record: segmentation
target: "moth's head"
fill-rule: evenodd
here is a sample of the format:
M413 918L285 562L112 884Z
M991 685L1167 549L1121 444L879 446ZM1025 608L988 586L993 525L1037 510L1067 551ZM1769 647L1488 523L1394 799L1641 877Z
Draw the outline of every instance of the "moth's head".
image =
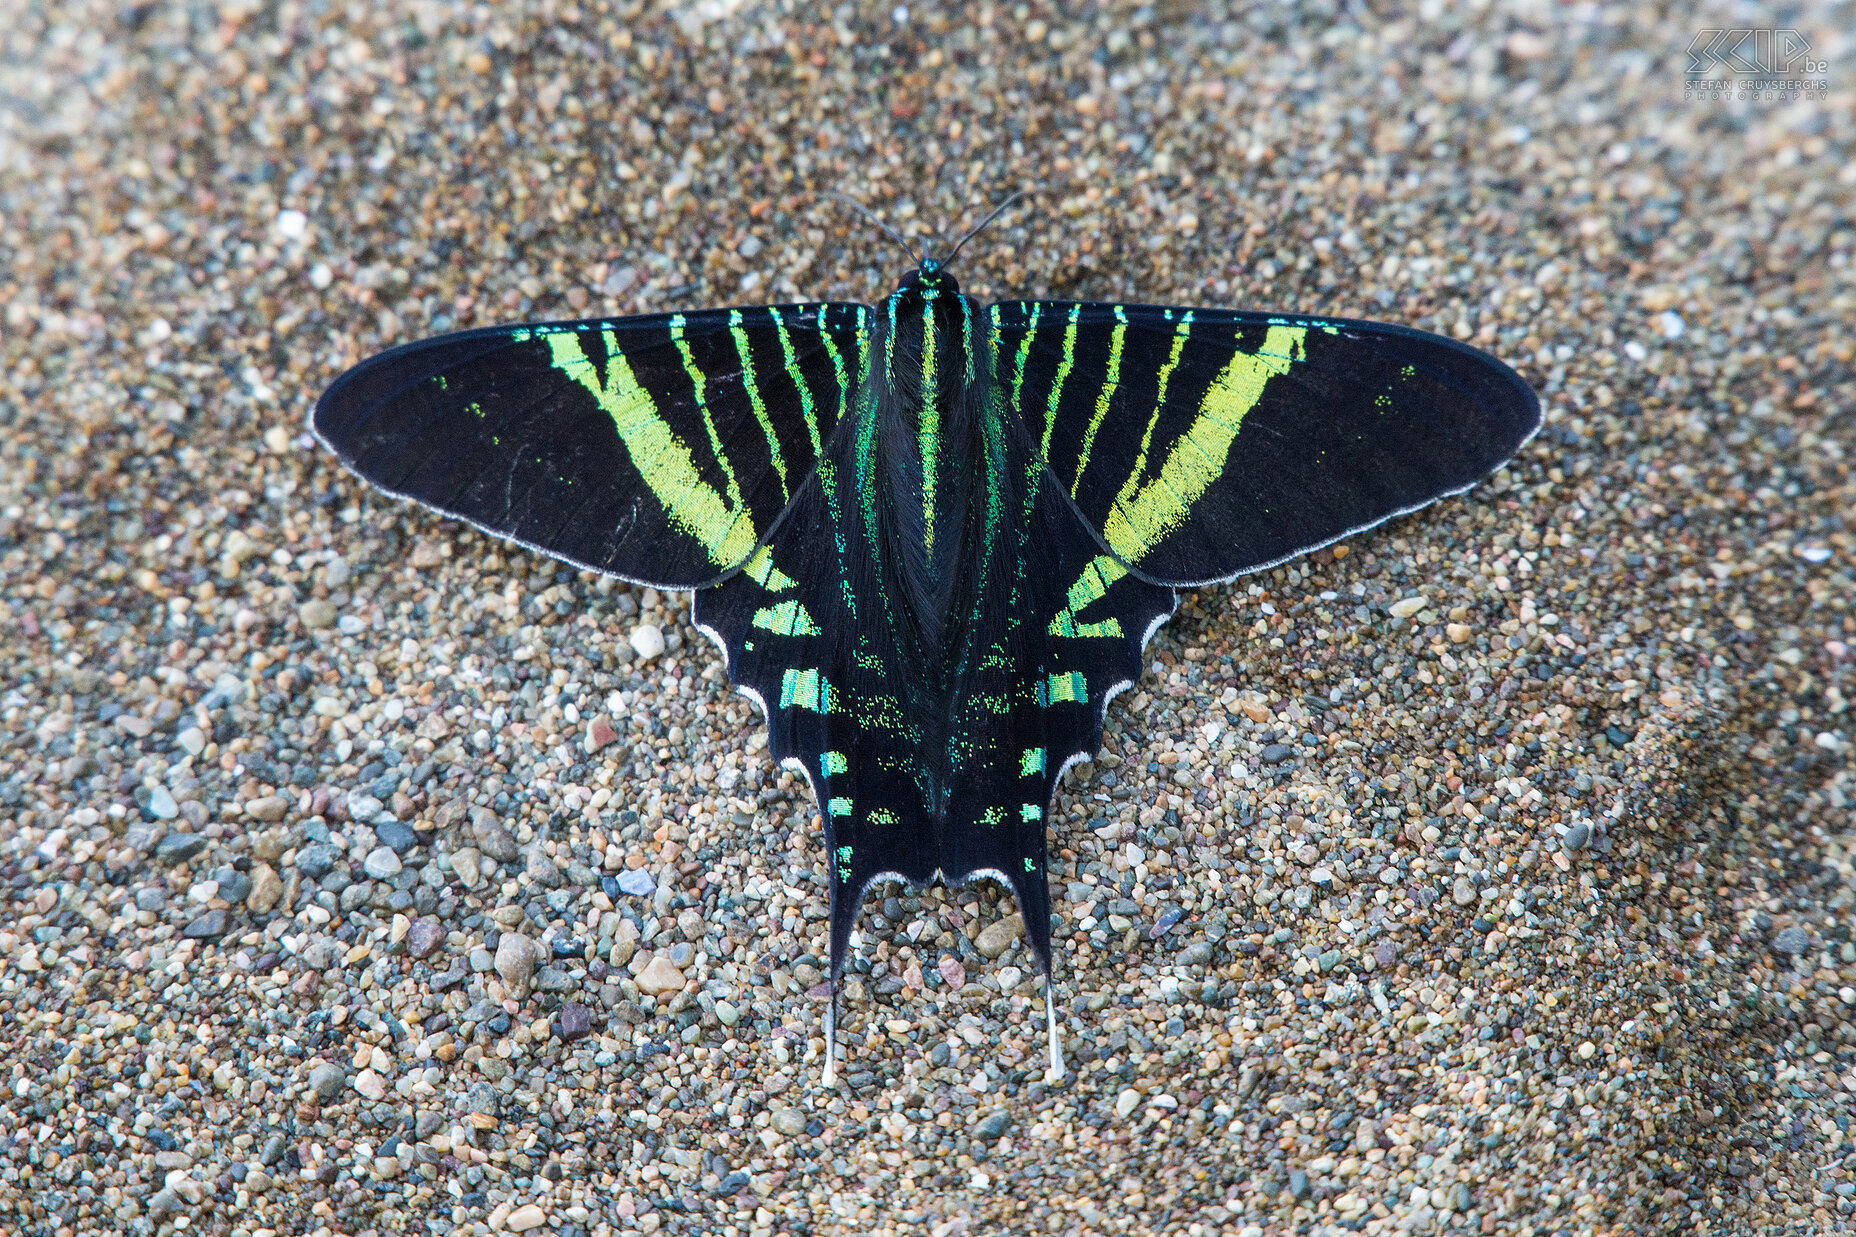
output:
M901 283L901 289L907 291L932 291L945 294L956 294L959 289L958 283L941 262L933 258L922 258L916 269L906 274Z

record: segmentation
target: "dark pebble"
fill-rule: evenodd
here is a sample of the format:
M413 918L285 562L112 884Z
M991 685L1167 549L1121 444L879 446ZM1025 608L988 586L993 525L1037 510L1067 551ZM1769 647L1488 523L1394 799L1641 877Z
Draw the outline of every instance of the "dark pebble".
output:
M446 932L437 919L429 917L422 917L413 921L409 928L406 940L408 954L416 958L427 958L444 942Z
M184 930L183 935L190 939L216 938L224 934L227 928L227 913L223 910L211 910L189 923Z
M1265 764L1273 765L1281 763L1294 755L1296 751L1290 745L1275 743L1264 747L1261 754L1261 758Z
M299 848L296 858L296 866L304 876L319 881L333 871L340 857L339 853L333 846L317 843Z
M576 1002L567 1002L562 1005L560 1012L560 1024L563 1041L572 1042L591 1034L591 1013L586 1007Z
M196 857L206 849L208 841L204 836L188 833L171 833L162 838L155 848L155 857L160 861L173 864L186 862Z
M212 872L212 877L218 884L220 897L233 904L241 904L250 893L252 882L249 876L229 866L222 866Z
M375 824L374 829L378 842L392 849L396 854L405 855L417 845L417 837L413 830L402 823L389 821L382 821Z
M1790 926L1779 931L1772 940L1771 946L1772 951L1783 955L1794 956L1804 953L1810 946L1811 936L1809 929L1797 926Z

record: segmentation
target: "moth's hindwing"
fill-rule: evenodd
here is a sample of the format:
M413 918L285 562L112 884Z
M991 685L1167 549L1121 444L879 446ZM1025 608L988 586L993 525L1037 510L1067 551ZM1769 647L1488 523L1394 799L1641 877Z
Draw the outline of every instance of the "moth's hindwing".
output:
M1208 583L1267 566L1468 487L1508 459L1539 425L1539 402L1519 375L1489 355L1449 339L1386 324L1229 311L1046 302L1010 302L990 307L1000 384L1061 485L1117 557L1148 579L1181 587Z
M954 688L935 698L912 697L909 675L879 594L881 574L858 524L849 464L827 459L768 543L737 576L696 596L696 619L727 651L731 679L757 696L766 708L772 757L805 773L823 814L832 887L834 969L842 963L861 893L871 880L888 873L914 883L992 873L1008 882L1018 897L1032 948L1048 961L1047 817L1057 779L1068 761L1097 750L1106 700L1139 676L1144 640L1176 602L1172 590L1139 580L1107 554L1039 464L1029 441L1014 433L1000 457L999 520L977 598L970 645Z
M694 589L713 582L743 563L809 474L859 377L867 309L857 305L817 304L649 316L473 330L398 347L355 366L327 390L311 416L314 431L348 466L382 488L583 567L662 587Z

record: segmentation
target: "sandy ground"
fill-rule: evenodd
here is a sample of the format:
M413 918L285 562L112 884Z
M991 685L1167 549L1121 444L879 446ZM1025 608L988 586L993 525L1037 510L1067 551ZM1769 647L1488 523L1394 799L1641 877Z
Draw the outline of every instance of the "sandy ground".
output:
M1694 32L1767 20L1740 10L1498 4L1398 21L1362 5L874 6L266 3L12 4L0 40L0 1228L19 1233L1216 1233L1821 1233L1849 1227L1856 950L1850 927L1852 752L1852 86L1848 5L1788 10L1829 87L1777 100L1699 97L1682 80ZM1059 993L1072 1076L1046 1084L1029 960L994 889L875 891L848 991L843 1085L820 1088L824 863L804 786L768 766L756 719L674 598L594 580L372 495L300 436L309 402L341 368L391 343L476 323L796 298L877 298L902 270L892 246L817 190L849 193L918 238L945 237L1014 188L1040 188L961 257L968 292L1270 307L1386 318L1472 339L1522 368L1548 407L1544 432L1491 484L1308 560L1196 595L1151 646L1152 673L1112 709L1106 753L1075 771L1053 814Z

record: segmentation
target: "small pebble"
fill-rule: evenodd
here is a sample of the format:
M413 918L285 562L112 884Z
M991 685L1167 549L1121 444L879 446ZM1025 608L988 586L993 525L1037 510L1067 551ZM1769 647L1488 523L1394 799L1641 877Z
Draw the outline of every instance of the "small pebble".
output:
M986 958L995 959L1002 955L1010 946L1024 936L1024 920L1022 915L1014 914L992 922L974 940L975 948Z
M534 975L539 961L539 950L533 942L520 933L506 932L502 936L495 953L495 969L507 985L518 991L525 991Z
M655 884L649 872L642 869L631 869L620 873L617 879L618 888L625 894L642 897L650 895L655 889Z
M340 1067L326 1062L319 1062L311 1068L308 1079L311 1088L320 1099L326 1101L336 1098L347 1085L346 1075Z
M401 823L389 820L379 820L374 823L375 833L378 841L399 856L406 856L418 843L417 836L412 829Z
M210 910L187 924L182 935L189 939L211 939L220 937L226 932L228 924L227 912L223 910Z
M423 916L412 921L407 931L406 944L408 954L415 958L425 959L435 952L444 941L446 936L445 929L437 919L429 916Z
M629 638L629 642L639 658L644 661L653 660L664 653L666 646L665 638L657 626L650 624L641 624L633 629Z
M641 991L654 995L658 995L681 990L686 982L683 974L664 957L660 955L654 958L637 977L637 985Z
M547 1220L546 1214L539 1204L529 1203L516 1208L509 1213L502 1226L507 1232L520 1233L541 1227Z
M155 847L155 857L162 862L173 864L189 862L204 852L208 844L208 839L200 835L189 833L168 833Z
M402 865L398 855L390 847L380 846L369 852L363 863L363 869L371 877L377 880L389 880L400 872Z
M336 607L326 599L312 599L301 604L298 609L298 616L304 627L314 631L329 628L335 624L337 617Z

